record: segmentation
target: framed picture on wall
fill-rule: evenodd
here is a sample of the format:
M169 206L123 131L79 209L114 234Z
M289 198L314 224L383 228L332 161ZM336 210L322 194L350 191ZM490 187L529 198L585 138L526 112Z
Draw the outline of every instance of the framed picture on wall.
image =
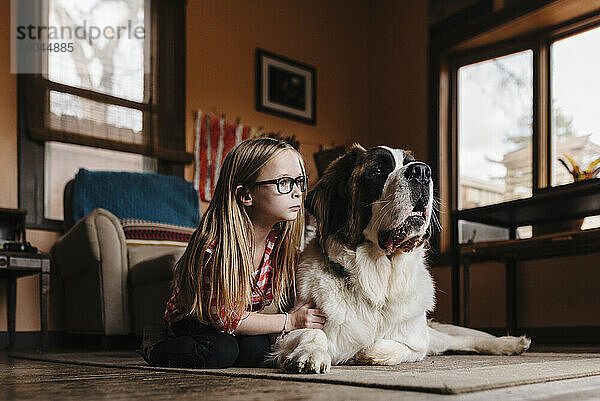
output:
M262 49L256 49L256 110L314 125L316 124L316 71L314 67L268 52Z

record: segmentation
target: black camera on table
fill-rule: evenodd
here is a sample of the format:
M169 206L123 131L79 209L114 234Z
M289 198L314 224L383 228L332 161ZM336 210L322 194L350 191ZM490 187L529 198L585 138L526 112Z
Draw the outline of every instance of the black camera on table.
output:
M37 253L38 249L37 247L32 246L30 242L18 242L10 241L3 244L2 250L6 252L18 252Z

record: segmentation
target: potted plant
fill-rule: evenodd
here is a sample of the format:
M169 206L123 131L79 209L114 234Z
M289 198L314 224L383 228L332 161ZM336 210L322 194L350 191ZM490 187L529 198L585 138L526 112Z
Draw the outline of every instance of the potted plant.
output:
M587 179L596 178L600 172L600 156L591 162L585 170L582 170L572 157L565 154L563 158L557 158L561 163L569 172L572 176L575 182Z

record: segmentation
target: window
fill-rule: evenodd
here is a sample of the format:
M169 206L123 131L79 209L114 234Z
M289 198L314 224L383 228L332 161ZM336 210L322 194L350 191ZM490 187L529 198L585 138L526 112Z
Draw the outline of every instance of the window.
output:
M593 170L600 166L600 116L595 98L600 91L600 80L597 73L600 69L600 17L597 13L575 22L502 42L498 44L471 48L463 43L447 55L450 88L448 92L451 117L448 122L449 145L453 150L449 165L453 166L451 196L453 210L470 209L533 196L538 191L545 191L557 186L573 183L573 178L559 159L571 167L574 162L582 170L591 165ZM458 240L464 242L476 237L477 242L509 237L507 233L459 221ZM517 238L524 238L561 230L561 224L553 224L518 227ZM564 227L576 225L585 229L600 227L598 216L587 216L584 221L565 222Z
M48 76L51 81L71 86L90 90L141 103L148 97L144 87L144 74L150 73L148 58L150 49L145 49L145 34L151 32L148 15L149 11L144 0L127 0L94 2L74 0L49 0L49 26L65 28L90 25L88 38L73 35L66 29L60 43L71 43L74 51L58 52L48 52ZM96 34L91 27L106 30L106 35ZM115 37L118 30L120 37Z
M143 105L148 106L150 94L144 78L150 74L150 63L144 60L149 57L143 37L131 36L116 40L109 35L101 40L90 40L83 38L62 38L63 43L72 43L73 52L47 52L47 76L49 87L49 97L48 129L55 131L81 135L124 143L143 145L148 140L143 125L143 115L146 108L137 108ZM138 154L51 141L45 141L44 218L54 220L63 220L63 190L67 182L74 177L80 167L95 170L155 171L155 160ZM130 0L114 2L82 2L71 0L50 0L48 4L49 12L49 26L66 27L83 26L84 21L91 25L100 27L125 26L130 23L141 32L151 31L147 23L144 0ZM116 97L122 102L126 100L138 103L133 107L122 106L106 101L92 100L97 92ZM96 93L86 93L87 97L69 93L75 88L88 90Z
M48 35L49 43L61 50L62 46L66 51L47 51L40 54L40 74L32 85L30 93L43 99L42 107L30 111L28 124L33 138L45 141L52 140L150 155L153 136L153 97L156 89L153 84L153 69L151 63L151 38L152 34L150 1L140 0L89 1L69 0L47 0L47 26L55 29L53 36Z
M597 21L593 25L569 31L563 28L561 34L544 33L534 39L522 40L506 48L521 48L510 53L501 46L494 50L484 49L479 56L476 51L458 54L454 59L457 103L455 108L456 118L458 209L467 209L531 196L538 189L573 183L573 178L560 159L571 169L573 162L583 171L600 157L600 114L597 109L597 95L600 91L600 80L597 73L600 69L600 28ZM543 104L548 104L548 113L543 112ZM596 168L600 166L600 161L592 165ZM536 89L538 100L534 105ZM533 80L537 73L537 85ZM486 57L489 53L498 55Z
M587 168L592 161L600 157L600 112L598 108L598 96L600 89L600 28L596 28L553 42L551 46L551 86L552 106L551 125L552 147L552 185L562 185L572 182L572 178L567 169L559 161L560 157L570 166L569 158L583 169Z
M530 196L532 192L532 119L533 79L532 50L526 50L517 53L460 67L458 71L458 178L459 192L458 205L459 209L477 207Z
M64 51L40 52L33 61L41 67L33 74L19 76L19 115L20 207L28 209L27 224L33 228L58 229L63 216L62 197L65 183L81 168L109 170L154 171L166 174L183 175L183 166L193 158L185 149L185 0L117 0L105 1L49 0L42 3L46 9L31 13L39 25L48 27L46 41Z

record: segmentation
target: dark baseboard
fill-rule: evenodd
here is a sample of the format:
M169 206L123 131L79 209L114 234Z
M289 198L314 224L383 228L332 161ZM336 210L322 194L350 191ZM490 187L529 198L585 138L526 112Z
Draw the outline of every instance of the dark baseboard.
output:
M28 331L24 332L15 332L15 343L13 349L40 349L41 345L40 335L40 331ZM55 331L48 331L48 348L57 348L61 346L61 338L64 333ZM0 349L9 349L9 335L7 331L2 331L0 334Z
M534 344L542 345L552 345L567 344L571 345L578 344L600 344L600 326L574 326L570 327L532 327L518 328L515 335L525 335L531 338ZM507 335L506 328L476 328L497 336Z
M94 350L135 350L141 345L141 336L133 335L114 335L110 336L93 334L75 334L56 331L48 331L48 349L75 348ZM27 332L16 332L14 349L18 350L35 349L40 349L40 331L29 331ZM9 345L9 339L8 332L4 331L0 333L0 349L8 349Z
M110 336L91 334L76 334L54 331L49 331L48 336L48 349L73 348L96 350L135 350L141 345L141 336L133 335L124 335ZM528 335L536 345L555 345L566 344L570 345L581 344L600 344L600 326L575 326L571 327L544 327L518 328L515 335ZM40 349L40 332L35 330L30 332L16 332L14 349ZM475 328L497 336L507 335L506 328ZM7 331L0 332L0 349L7 349L9 344Z

